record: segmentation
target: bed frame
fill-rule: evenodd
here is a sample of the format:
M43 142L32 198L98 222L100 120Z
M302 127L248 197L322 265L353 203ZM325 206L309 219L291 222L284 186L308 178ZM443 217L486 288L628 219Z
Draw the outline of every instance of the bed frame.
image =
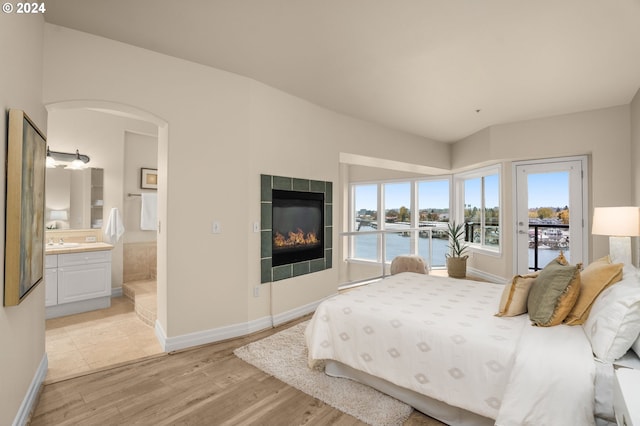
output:
M495 420L477 414L461 408L455 407L440 401L399 386L378 377L373 376L353 368L334 360L325 360L325 373L330 376L350 379L371 387L383 393L393 397L409 405L419 411L427 415L448 425L463 426L491 426L495 424Z

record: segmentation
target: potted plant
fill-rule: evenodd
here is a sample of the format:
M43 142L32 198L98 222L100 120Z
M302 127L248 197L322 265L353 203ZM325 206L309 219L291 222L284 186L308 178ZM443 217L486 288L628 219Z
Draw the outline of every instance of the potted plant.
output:
M454 221L447 224L447 235L449 239L449 245L450 253L445 254L448 276L456 278L464 278L466 275L466 266L468 255L464 254L468 247L464 240L465 227L464 223L458 224Z

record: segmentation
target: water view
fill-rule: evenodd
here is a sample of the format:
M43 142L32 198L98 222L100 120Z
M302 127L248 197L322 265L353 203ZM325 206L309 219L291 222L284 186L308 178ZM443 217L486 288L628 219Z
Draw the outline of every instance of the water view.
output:
M425 237L418 238L418 254L429 262L432 268L441 268L446 266L445 254L448 253L448 240L441 238L432 238L433 250L433 258L429 261L429 239ZM386 259L389 263L394 257L411 253L411 238L400 233L391 233L386 235ZM353 237L355 241L354 247L355 251L355 258L376 261L377 259L377 241L378 235L360 235ZM540 268L544 267L560 253L560 249L546 248L538 250L538 264ZM529 266L533 267L534 263L535 249L529 248ZM360 231L372 231L376 229L366 226L362 226ZM568 249L564 249L565 256L570 260L570 254Z

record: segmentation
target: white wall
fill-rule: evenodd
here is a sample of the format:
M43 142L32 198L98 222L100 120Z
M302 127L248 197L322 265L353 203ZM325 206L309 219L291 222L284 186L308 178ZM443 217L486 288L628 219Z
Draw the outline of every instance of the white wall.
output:
M632 173L632 186L634 190L633 197L633 205L640 205L640 89L639 89L632 100L630 109L631 119L631 151Z
M86 34L47 24L45 28L45 57L44 102L49 103L75 99L108 100L149 112L165 120L169 126L168 146L159 148L159 171L161 179L166 179L166 211L160 219L165 225L159 237L158 284L161 294L166 279L166 299L159 293L159 323L169 337L236 324L287 311L316 301L336 291L339 276L334 269L279 282L273 285L273 301L269 297L270 285L262 285L260 297L253 298L253 288L260 285L260 235L252 231L252 222L259 221L260 173L330 181L338 188L340 152L345 152L437 167L450 164L448 145L387 129L329 111L247 78ZM211 223L214 219L222 224L222 234L211 234ZM335 196L334 212L341 211L341 200ZM166 238L166 260L162 252L162 238ZM341 224L338 219L334 233L334 242Z
M42 106L42 61L43 17L38 15L18 15L1 13L0 18L0 55L2 62L0 69L0 103L2 110L0 117L0 137L5 145L7 132L6 112L8 108L15 108L24 110L45 134L47 127L45 110ZM31 383L45 354L44 320L44 285L39 285L20 305L13 307L0 306L0 425L8 425L14 422ZM5 199L0 196L0 223L5 224ZM5 163L6 149L0 150L0 165ZM3 171L0 175L0 187L5 188L5 175ZM0 264L0 279L4 285L3 260ZM3 224L0 228L0 241L4 242L5 232ZM4 259L4 243L0 247L0 258Z

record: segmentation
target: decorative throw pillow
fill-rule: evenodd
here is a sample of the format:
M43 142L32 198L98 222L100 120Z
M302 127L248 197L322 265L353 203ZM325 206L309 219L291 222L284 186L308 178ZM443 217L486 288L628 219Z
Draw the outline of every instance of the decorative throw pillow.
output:
M640 357L640 334L639 336L636 340L632 345L631 349Z
M581 273L581 286L577 301L567 317L565 318L564 323L570 325L579 325L585 322L589 314L592 304L601 292L606 288L622 279L623 263L612 264L608 255L591 263Z
M523 314L527 312L527 301L530 289L536 278L539 274L539 272L530 274L513 276L511 283L505 285L501 298L499 307L499 311L495 316L515 316Z
M534 325L541 326L552 326L560 324L565 318L573 307L577 299L580 289L580 266L564 265L557 259L548 264L540 273L530 291L527 304L529 314L530 318Z
M612 285L603 291L594 302L587 320L582 326L591 344L594 355L601 360L607 362L612 362L624 355L632 346L640 334L640 277L634 267L630 265L625 265L623 271L623 277L621 281Z

